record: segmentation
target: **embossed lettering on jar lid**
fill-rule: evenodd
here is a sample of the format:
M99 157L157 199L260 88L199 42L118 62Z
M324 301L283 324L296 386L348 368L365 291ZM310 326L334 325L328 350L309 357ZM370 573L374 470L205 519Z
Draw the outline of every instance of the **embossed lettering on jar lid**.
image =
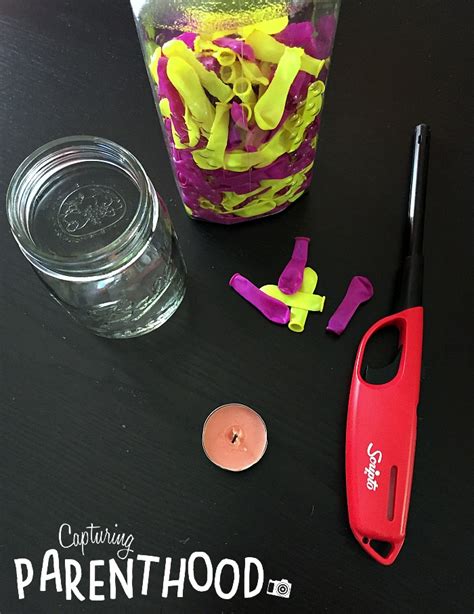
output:
M59 277L99 277L127 266L136 259L156 226L158 210L155 193L139 161L119 145L105 139L89 136L73 136L48 143L31 154L18 168L9 186L7 197L8 214L13 233L25 256L38 268Z

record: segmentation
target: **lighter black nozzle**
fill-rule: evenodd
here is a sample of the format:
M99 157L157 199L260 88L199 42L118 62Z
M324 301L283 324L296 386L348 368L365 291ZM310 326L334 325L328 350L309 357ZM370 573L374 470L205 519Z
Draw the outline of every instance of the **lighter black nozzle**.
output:
M397 306L399 310L422 305L423 253L423 240L428 164L429 155L430 127L425 124L420 124L415 127L413 150L413 155L409 196L408 222L409 226L408 247L407 254L403 264L401 289Z

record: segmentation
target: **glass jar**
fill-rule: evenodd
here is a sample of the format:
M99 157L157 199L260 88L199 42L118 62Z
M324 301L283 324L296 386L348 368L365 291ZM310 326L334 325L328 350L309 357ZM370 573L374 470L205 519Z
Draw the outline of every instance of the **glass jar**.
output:
M336 29L339 0L233 0L130 0L147 68L177 184L186 211L193 218L228 224L237 223L281 212L301 196L310 185L329 64Z
M182 301L185 290L185 268L168 212L138 160L121 146L99 137L75 136L50 142L34 152L20 165L11 181L7 195L7 213L13 234L21 250L57 301L78 321L98 335L113 338L126 338L144 334L163 324L174 312Z

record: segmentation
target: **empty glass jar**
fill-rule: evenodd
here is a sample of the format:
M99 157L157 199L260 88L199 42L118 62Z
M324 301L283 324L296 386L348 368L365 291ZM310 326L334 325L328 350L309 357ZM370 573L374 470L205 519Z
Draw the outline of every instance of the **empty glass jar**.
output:
M163 324L174 312L182 301L185 290L185 268L168 212L138 160L119 145L98 137L78 136L53 141L34 152L20 165L11 182L7 196L7 212L13 234L22 251L58 302L78 321L98 335L114 338L126 338L144 334Z
M177 183L186 212L194 218L227 224L237 223L280 212L300 197L310 185L329 64L337 24L338 0L142 0L131 0L141 44Z

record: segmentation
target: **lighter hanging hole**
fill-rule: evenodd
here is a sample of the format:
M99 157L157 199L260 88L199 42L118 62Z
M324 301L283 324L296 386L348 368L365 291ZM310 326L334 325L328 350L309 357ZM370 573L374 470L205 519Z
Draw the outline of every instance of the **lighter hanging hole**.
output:
M389 492L388 498L387 517L390 522L394 519L395 495L398 469L397 466L392 466L390 471L390 475Z

